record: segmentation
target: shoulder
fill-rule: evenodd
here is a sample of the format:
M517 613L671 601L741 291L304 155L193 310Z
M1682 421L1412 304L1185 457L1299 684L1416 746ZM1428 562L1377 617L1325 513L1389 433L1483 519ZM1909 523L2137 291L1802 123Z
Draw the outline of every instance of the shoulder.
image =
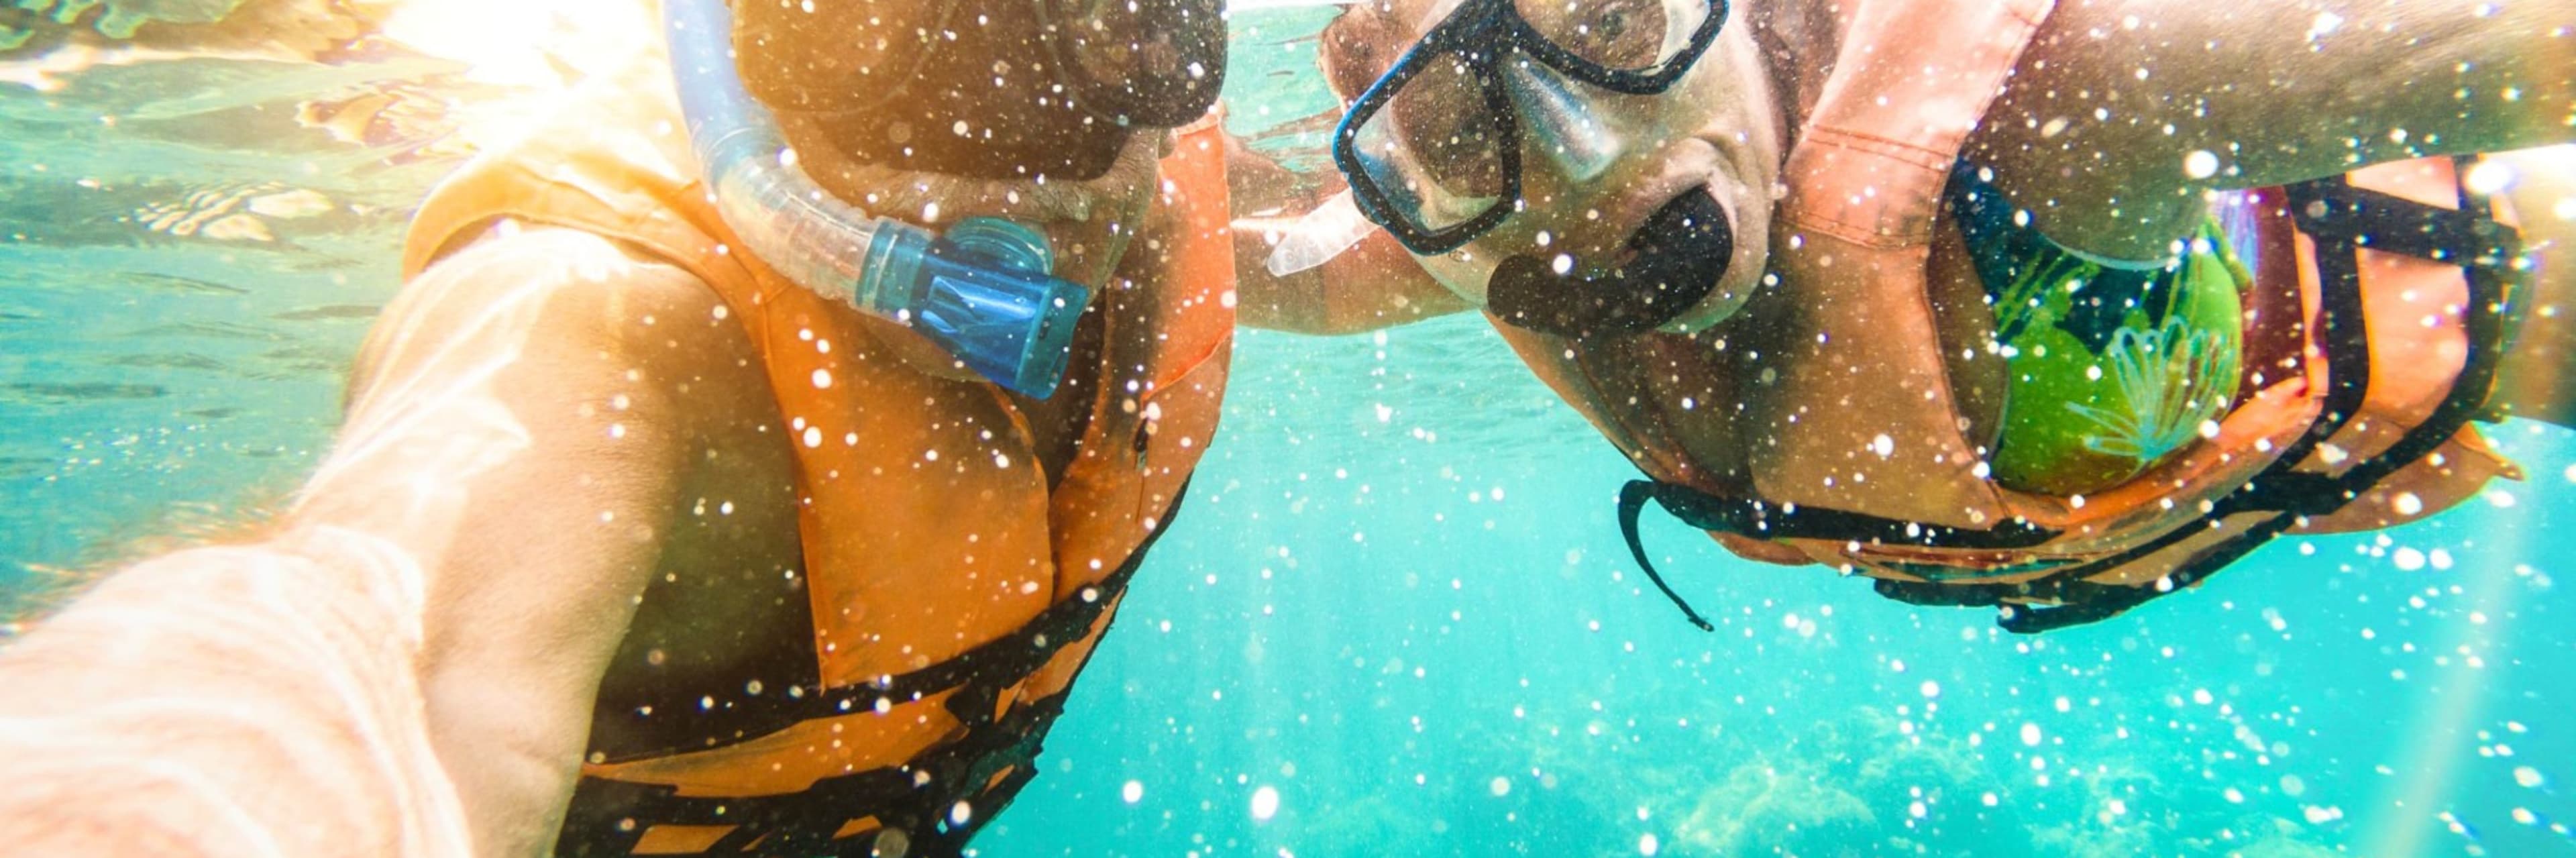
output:
M353 406L394 378L449 374L496 362L532 364L559 372L629 373L646 368L671 369L686 365L688 378L728 369L759 376L751 342L715 290L691 273L599 235L566 228L536 227L522 230L505 228L436 262L406 283L365 339L353 370L348 397Z

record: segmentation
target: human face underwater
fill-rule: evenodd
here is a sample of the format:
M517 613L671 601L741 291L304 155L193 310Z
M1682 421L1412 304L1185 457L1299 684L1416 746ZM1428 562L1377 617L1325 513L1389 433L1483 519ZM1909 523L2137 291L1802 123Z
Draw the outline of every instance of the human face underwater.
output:
M1329 74L1353 106L1336 135L1335 155L1365 213L1407 245L1428 272L1456 293L1519 327L1578 338L1699 329L1732 315L1758 283L1780 150L1779 120L1746 26L1727 26L1730 4L1721 0L1468 0L1356 7L1335 23L1331 40L1351 48L1327 57ZM1360 92L1348 82L1375 80Z

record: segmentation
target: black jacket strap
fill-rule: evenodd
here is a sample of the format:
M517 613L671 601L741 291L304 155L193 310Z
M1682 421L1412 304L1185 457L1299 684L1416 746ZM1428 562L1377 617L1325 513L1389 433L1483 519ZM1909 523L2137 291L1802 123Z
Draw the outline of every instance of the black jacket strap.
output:
M2034 633L2099 621L2194 584L2255 550L2308 516L2336 512L2388 476L2431 454L2483 409L2519 309L2523 250L2518 232L2493 220L2486 200L2461 187L2460 209L2445 209L2353 186L2339 175L2286 188L2295 225L2316 241L2321 307L2312 339L2327 346L2327 389L2320 416L2264 473L2214 503L2197 525L2185 525L2116 555L2055 570L2040 580L2010 584L1964 584L1879 580L1873 585L1881 595L1915 604L2004 606L1998 625L2017 633ZM2463 321L2472 349L2445 402L2387 451L2334 477L2297 469L2347 424L2365 403L2370 372L2370 341L2360 285L2359 252L2364 248L2461 265L2470 288ZM1681 485L1640 479L1622 488L1620 524L1634 559L1697 626L1710 628L1667 584L1648 561L1636 528L1639 512L1650 499L1693 527L1761 539L1798 538L1953 549L2006 550L2038 546L2060 534L2017 519L1987 530L1968 530L1706 494ZM2146 558L2249 512L2273 513L2181 564L2150 586L2099 584L2085 579ZM2454 159L2464 173L2470 158Z

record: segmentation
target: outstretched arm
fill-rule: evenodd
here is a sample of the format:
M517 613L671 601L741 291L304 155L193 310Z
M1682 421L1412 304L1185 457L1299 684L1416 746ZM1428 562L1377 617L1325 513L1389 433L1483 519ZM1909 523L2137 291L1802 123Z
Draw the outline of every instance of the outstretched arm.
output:
M725 327L708 326L714 295L675 270L632 262L605 240L563 232L535 232L466 250L410 285L371 337L342 437L274 536L262 543L186 550L119 571L0 655L0 839L18 853L99 855L539 855L572 783L598 678L657 559L656 538L694 445L692 385L661 372L660 352L724 346Z
M1228 170L1238 216L1234 223L1239 318L1245 325L1313 334L1346 334L1396 326L1473 307L1431 278L1389 234L1373 228L1357 243L1319 266L1275 276L1266 264L1279 242L1296 232L1319 228L1301 218L1339 187L1311 188L1284 166L1228 138Z
M2576 0L2487 0L2483 2L2392 2L2388 0L2310 0L2185 4L2161 0L2060 0L1972 139L1967 158L1996 170L1996 184L2053 238L2080 249L2126 258L2155 258L2186 231L2202 189L2274 185L2335 174L2360 166L2427 155L2501 151L2576 140Z
M1377 231L1323 265L1284 276L1272 276L1264 264L1274 244L1264 226L1294 227L1277 219L1247 219L1236 221L1236 249L1240 319L1245 325L1310 334L1350 334L1391 327L1469 309L1473 306L1433 280L1391 236Z

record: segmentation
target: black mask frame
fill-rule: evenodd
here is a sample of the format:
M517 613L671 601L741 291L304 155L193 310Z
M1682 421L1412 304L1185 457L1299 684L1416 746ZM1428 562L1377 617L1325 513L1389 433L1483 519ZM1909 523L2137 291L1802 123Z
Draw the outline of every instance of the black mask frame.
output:
M1496 227L1516 209L1521 199L1520 120L1505 88L1500 63L1515 50L1575 80L1622 94L1651 95L1668 91L1712 45L1732 10L1728 0L1708 0L1712 8L1681 50L1658 64L1641 69L1610 68L1581 56L1546 37L1520 14L1512 0L1468 0L1418 40L1355 101L1336 128L1331 155L1350 185L1361 213L1388 231L1415 254L1434 255L1453 251ZM1419 223L1367 171L1356 143L1360 129L1389 105L1401 89L1436 62L1454 61L1469 70L1501 137L1496 153L1503 183L1502 192L1487 209L1455 225L1435 229Z

